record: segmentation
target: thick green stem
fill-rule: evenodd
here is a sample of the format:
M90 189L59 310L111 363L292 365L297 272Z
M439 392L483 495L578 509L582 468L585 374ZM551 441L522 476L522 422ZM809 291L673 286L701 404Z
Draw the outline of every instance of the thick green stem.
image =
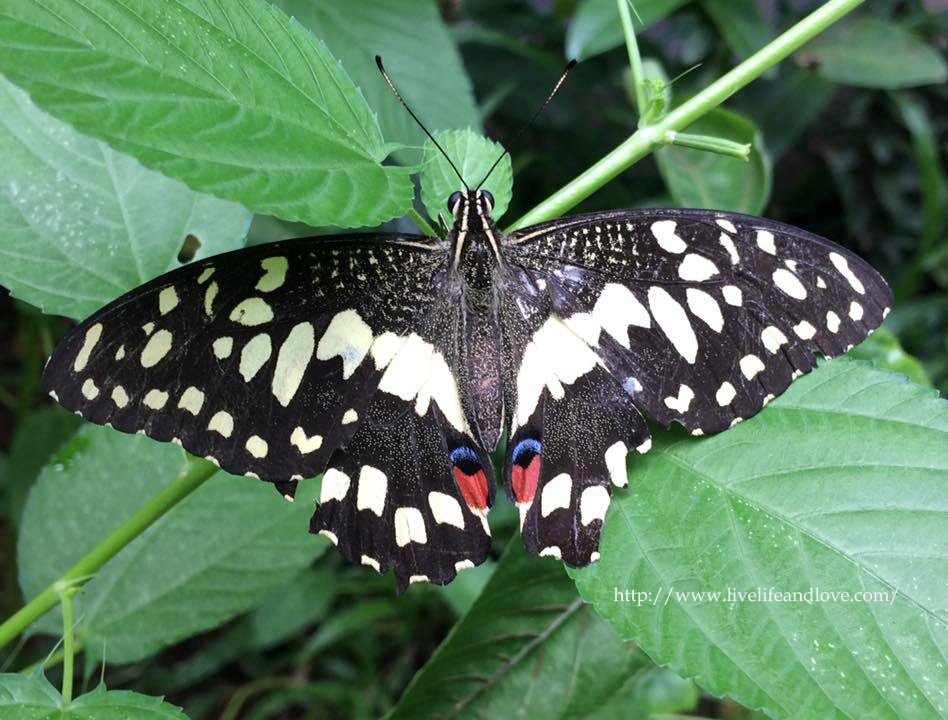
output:
M109 560L162 516L214 474L218 469L207 461L192 458L183 473L131 517L120 527L91 551L55 582L39 594L0 626L0 647L4 646L26 629L39 618L56 605L60 598L58 589L64 585L71 585L91 577Z
M558 217L579 203L629 167L661 145L667 132L684 130L696 120L714 108L864 2L864 0L830 0L822 6L699 93L683 103L652 125L640 129L619 146L590 168L520 218L508 228L508 232L532 224Z

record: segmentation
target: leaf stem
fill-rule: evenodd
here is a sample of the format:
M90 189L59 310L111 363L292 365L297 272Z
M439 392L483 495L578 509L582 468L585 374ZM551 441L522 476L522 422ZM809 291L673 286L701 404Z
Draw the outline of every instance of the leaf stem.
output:
M648 103L644 82L644 76L640 54L629 8L629 0L616 0L623 30L629 58L629 64L632 84L633 84L636 107L639 114L639 123L640 127L644 125L646 120L646 111Z
M73 662L74 658L73 615L72 595L75 591L76 587L67 583L57 582L54 586L59 596L62 608L64 634L63 651L63 665L62 696L63 707L67 708L71 704L73 688Z
M59 589L64 585L74 585L90 578L107 562L157 520L212 476L218 469L210 463L196 458L189 458L188 464L178 477L141 508L121 526L94 548L55 582L40 593L0 626L0 647L4 646L21 633L60 601Z
M864 2L864 0L830 0L696 95L683 103L652 125L640 128L624 142L583 173L525 214L508 228L507 232L557 217L581 202L629 167L661 145L667 132L683 130L699 118L722 103L738 91Z

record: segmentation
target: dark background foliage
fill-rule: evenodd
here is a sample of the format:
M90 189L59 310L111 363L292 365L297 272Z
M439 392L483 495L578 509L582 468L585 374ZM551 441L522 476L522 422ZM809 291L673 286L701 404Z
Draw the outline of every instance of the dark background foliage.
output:
M375 718L393 707L413 678L491 580L478 608L454 632L476 636L479 617L502 604L506 585L546 582L553 612L561 612L579 648L588 631L605 666L620 670L622 682L598 691L594 709L571 704L562 717L647 717L676 712L702 717L755 718L733 701L716 699L617 640L586 606L575 605L576 589L554 562L516 559L506 562L503 577L490 577L516 527L516 513L502 501L491 517L496 543L494 559L446 588L419 587L396 599L392 579L343 564L335 551L326 553L251 610L212 630L188 638L136 663L106 665L108 686L165 696L195 718ZM761 163L767 172L751 181L762 214L811 230L856 250L881 270L897 293L896 305L884 331L857 351L872 362L907 373L917 382L948 391L948 184L944 170L948 135L948 86L885 79L909 59L840 33L803 49L726 104L759 130ZM637 124L624 47L595 24L597 9L615 4L566 0L444 0L438 8L461 52L488 135L506 144L532 112L565 62L564 48L583 57L559 95L512 150L515 186L506 221L517 218L632 134ZM37 383L44 359L69 324L4 295L0 299L0 591L0 615L7 617L22 605L15 551L22 503L40 469L75 431L78 422L38 395ZM694 68L672 84L673 100L688 97L820 4L810 0L664 2L668 13L650 24L639 40L643 56L658 61L670 77ZM680 205L702 188L700 165L692 185L668 182L677 160L652 156L630 169L575 210ZM842 31L867 18L898 26L943 55L948 49L948 13L939 1L879 0L844 22ZM541 649L530 656L528 672L539 683L532 693L562 683L569 669ZM5 657L13 670L41 660L53 649L54 639L36 634ZM307 232L298 226L258 216L251 227L251 242L261 242ZM85 686L97 683L100 656L110 657L108 647L88 653ZM48 673L56 685L59 671L55 663ZM586 21L596 32L582 40ZM725 133L745 126L727 121Z

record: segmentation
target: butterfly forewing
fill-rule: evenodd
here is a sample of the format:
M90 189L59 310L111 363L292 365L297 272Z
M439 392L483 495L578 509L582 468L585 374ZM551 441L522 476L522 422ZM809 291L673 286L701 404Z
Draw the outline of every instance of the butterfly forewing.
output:
M855 255L823 239L790 226L736 214L697 210L655 210L595 214L528 228L511 236L509 255L543 279L555 313L591 347L611 374L620 381L641 411L665 425L675 420L696 434L719 431L753 415L789 385L793 378L815 366L814 349L831 358L846 351L880 324L892 301L890 290L876 271Z

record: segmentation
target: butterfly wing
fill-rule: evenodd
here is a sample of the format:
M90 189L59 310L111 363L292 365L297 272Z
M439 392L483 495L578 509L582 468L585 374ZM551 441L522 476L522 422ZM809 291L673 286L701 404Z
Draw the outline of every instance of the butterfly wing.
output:
M297 480L324 472L323 504L313 521L313 530L326 530L350 559L369 558L379 571L395 564L401 587L414 575L444 582L454 576L455 564L419 550L427 533L460 559L482 562L490 539L470 521L461 528L437 520L472 514L455 474L450 452L463 444L480 461L463 411L451 351L458 325L436 324L430 317L453 302L442 294L441 275L448 261L444 245L421 237L390 235L293 240L236 251L185 266L153 280L108 305L81 324L59 345L44 370L43 385L61 404L93 422L178 443L193 454L210 459L228 471L264 478L292 497ZM395 455L388 447L399 440L424 450L424 464L410 457L404 444ZM440 492L433 512L429 495L434 488ZM482 504L474 509L483 514L489 501L485 491ZM476 478L487 480L490 464Z
M666 426L677 421L695 435L719 431L752 416L815 364L814 350L831 357L845 352L880 324L892 302L891 292L879 274L857 256L826 240L793 227L744 215L698 210L651 210L593 214L527 228L510 235L504 255L522 276L508 288L531 287L545 305L541 321L523 331L528 350L532 343L539 350L511 360L514 387L512 429L514 440L526 433L542 443L534 496L541 498L538 548L582 524L581 501L593 475L606 488L610 463L601 461L610 447L624 458L626 448L648 449L645 425L615 399L618 386L638 410ZM573 465L597 469L562 478L559 459L547 457L543 438L576 435ZM507 478L518 476L517 443L512 441L507 460ZM550 377L549 381L528 393L529 378ZM598 415L580 410L600 403L604 410ZM607 386L596 401L590 387ZM517 502L516 482L507 488ZM573 561L590 553L570 552ZM613 456L611 467L625 469ZM626 435L614 434L625 423ZM532 499L527 516L536 512Z

